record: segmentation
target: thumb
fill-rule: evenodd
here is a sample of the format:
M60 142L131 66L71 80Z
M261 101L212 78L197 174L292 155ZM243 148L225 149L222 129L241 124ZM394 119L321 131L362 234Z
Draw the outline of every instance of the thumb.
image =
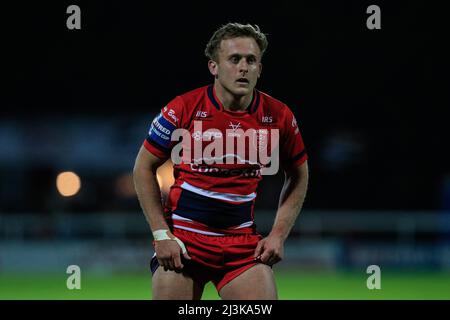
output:
M183 255L183 257L187 259L187 260L191 260L191 257L188 255L187 250Z
M261 254L265 241L264 238L263 240L259 241L255 250L254 257L255 259L259 257Z

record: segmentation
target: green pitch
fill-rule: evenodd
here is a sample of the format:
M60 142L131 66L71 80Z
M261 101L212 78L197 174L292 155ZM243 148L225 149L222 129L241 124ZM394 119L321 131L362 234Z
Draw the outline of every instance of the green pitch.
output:
M275 270L280 299L424 299L450 299L450 273L432 273L428 272L404 273L381 273L381 290L370 290L365 286L368 275L363 272L359 273L338 273L281 271ZM151 279L149 274L123 274L103 275L82 273L81 284L81 290L67 290L66 285L67 274L56 275L52 274L10 274L0 273L0 299L132 299L151 299ZM214 287L208 283L202 299L219 299Z

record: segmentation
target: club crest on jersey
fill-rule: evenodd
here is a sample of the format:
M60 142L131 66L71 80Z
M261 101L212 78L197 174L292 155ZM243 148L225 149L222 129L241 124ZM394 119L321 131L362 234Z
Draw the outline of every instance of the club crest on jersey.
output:
M230 121L229 127L233 130L233 132L240 128L241 128L241 124L240 123L234 124Z
M230 121L229 126L231 129L232 130L227 130L227 137L235 138L234 137L240 138L241 136L240 131L242 130L237 130L241 128L241 124L239 123L235 124ZM236 132L237 131L239 132Z

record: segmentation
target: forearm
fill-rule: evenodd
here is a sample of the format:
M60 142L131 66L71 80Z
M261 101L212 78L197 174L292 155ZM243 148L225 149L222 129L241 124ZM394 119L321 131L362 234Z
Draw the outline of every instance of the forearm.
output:
M280 195L279 205L274 223L270 235L273 236L280 237L284 241L288 236L301 210L306 195L308 182L308 177L307 170L300 175L291 175L287 176Z
M146 168L136 168L134 171L134 180L136 192L142 209L152 231L160 229L169 229L164 217L161 201L161 192L156 177L156 172Z

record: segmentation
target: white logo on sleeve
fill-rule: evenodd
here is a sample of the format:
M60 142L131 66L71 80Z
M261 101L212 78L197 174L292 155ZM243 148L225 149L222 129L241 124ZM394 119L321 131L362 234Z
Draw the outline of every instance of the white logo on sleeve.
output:
M178 123L178 119L175 114L175 111L172 109L170 109L168 113L168 115L175 123L176 124Z

